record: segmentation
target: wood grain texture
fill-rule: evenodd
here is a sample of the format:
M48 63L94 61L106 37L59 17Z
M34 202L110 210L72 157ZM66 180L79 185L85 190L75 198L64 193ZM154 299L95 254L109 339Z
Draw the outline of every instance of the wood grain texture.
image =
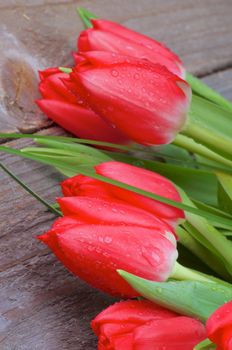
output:
M102 17L114 20L164 42L181 56L188 70L201 75L215 71L232 65L232 20L232 0L145 0L129 0L125 1L113 0L109 1L105 0L92 1L32 0L1 0L0 5L0 47L1 51L0 64L0 131L20 131L32 132L48 125L48 121L36 107L34 100L39 97L37 90L37 70L56 65L72 65L71 51L76 50L76 39L83 27L81 22L76 13L76 6L85 7Z
M203 75L213 71L217 73L206 76L203 80L232 100L232 69L224 69L232 64L231 9L232 4L230 0L166 0L146 0L110 1L104 0L90 1L38 0L1 0L0 5L1 40L0 44L3 54L0 58L0 130L33 132L41 128L48 127L50 123L35 107L34 99L38 97L36 71L47 66L71 64L71 58L66 54L75 49L75 37L83 27L75 13L76 6L82 6L106 18L115 20L165 42L181 56L190 71ZM95 290L70 274L55 258L43 244L36 240L36 236L48 229L55 217L0 170L0 341L0 350L96 350L96 339L89 326L90 320L99 312L113 302L112 298ZM62 178L54 169L33 162L2 154L0 159L31 187L48 201L53 202L60 193L58 185ZM9 146L17 148L31 144L29 140L7 142ZM48 134L56 134L62 132L59 128L52 127L42 132Z
M7 350L49 350L92 349L96 348L96 340L89 326L90 320L103 309L113 302L112 298L97 291L76 278L63 267L42 243L37 240L36 236L47 230L56 217L47 211L45 207L34 199L6 175L0 171L0 211L1 215L0 228L0 286L0 349ZM56 197L60 195L59 184L63 177L52 168L13 156L2 155L1 160L35 191L53 204ZM32 144L29 140L7 142L9 147L20 148ZM42 133L48 133L55 134L60 133L57 127Z

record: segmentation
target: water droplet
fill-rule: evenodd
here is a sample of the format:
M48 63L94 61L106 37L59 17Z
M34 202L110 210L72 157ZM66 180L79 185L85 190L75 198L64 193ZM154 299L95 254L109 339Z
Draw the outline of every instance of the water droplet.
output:
M111 74L113 77L117 77L119 74L117 70L113 69L111 72Z
M136 73L135 72L134 77L137 81L138 80L140 76L138 75L140 74Z
M112 238L107 236L106 236L104 240L104 242L108 244L112 242Z
M88 246L88 248L87 249L92 252L93 251L96 249L92 246Z

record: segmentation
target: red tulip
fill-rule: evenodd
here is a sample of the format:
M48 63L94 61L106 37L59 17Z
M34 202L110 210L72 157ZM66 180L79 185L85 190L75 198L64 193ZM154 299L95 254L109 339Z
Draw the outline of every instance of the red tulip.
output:
M62 183L62 188L64 196L77 196L96 197L111 200L119 200L147 211L165 221L170 225L175 227L178 221L184 218L184 212L181 210L154 200L124 189L114 186L80 175L66 180ZM181 198L174 185L166 178L158 174L142 168L119 162L112 161L103 163L95 167L97 174L116 180L123 182L127 184L164 197L180 203Z
M176 237L172 228L163 220L154 214L156 209L162 213L169 212L169 207L151 200L147 202L143 196L133 196L131 191L119 190L117 195L116 187L82 176L78 176L64 181L62 187L66 197L57 199L64 217L56 221L51 230L38 238L44 242L50 247L67 268L76 275L95 287L111 294L130 297L138 295L124 279L120 277L116 270L121 269L153 281L165 281L171 274L177 257L176 242ZM97 167L97 172L112 168L113 173L122 171L122 178L130 175L132 170L134 174L134 182L138 181L138 176L143 182L150 183L150 187L153 191L158 186L165 188L169 195L177 195L173 185L167 180L156 174L126 164L115 162L104 163Z
M184 126L191 97L191 90L188 84L183 80L170 72L163 66L143 60L108 52L93 52L82 53L82 56L85 60L76 65L71 74L67 87L75 94L83 99L90 108L117 128L130 139L141 144L148 145L156 145L170 143Z
M232 350L232 301L229 302L223 305L214 312L207 321L206 325L207 335L209 339L217 345L217 350Z
M41 81L38 87L43 98L36 101L39 107L48 117L61 126L78 137L114 143L127 143L128 141L122 133L114 128L107 122L100 117L89 108L86 105L81 99L81 98L74 95L66 88L62 81L64 79L68 76L66 73L62 73L58 68L50 68L40 73L40 77Z
M189 317L182 316L145 300L130 300L117 303L109 307L98 315L91 323L93 329L98 338L98 350L151 350L155 349L176 350L190 350L207 336L204 326L198 321Z
M136 32L116 23L104 20L92 20L93 27L82 32L78 40L78 48L80 52L91 51L106 51L115 52L123 55L132 56L141 59L146 59L151 62L163 65L170 71L180 77L185 77L185 70L178 56L172 52L165 46L155 40Z

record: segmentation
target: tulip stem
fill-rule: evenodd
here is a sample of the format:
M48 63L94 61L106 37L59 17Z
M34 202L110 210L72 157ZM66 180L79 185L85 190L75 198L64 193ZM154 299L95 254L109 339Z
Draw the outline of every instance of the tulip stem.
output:
M211 283L217 283L231 288L231 284L220 279L212 276L207 275L195 270L186 267L176 262L174 266L174 268L170 277L171 278L178 280L185 281L183 280L191 281L195 281Z
M232 161L229 160L216 153L204 146L196 142L191 138L184 135L178 134L174 141L171 143L177 146L185 149L193 153L195 153L205 158L216 162L224 165L224 166L232 168Z
M198 125L194 123L189 123L186 128L181 133L191 138L195 141L207 147L213 151L228 159L232 160L232 140L222 136L224 135L217 134L208 129L204 128L202 125Z

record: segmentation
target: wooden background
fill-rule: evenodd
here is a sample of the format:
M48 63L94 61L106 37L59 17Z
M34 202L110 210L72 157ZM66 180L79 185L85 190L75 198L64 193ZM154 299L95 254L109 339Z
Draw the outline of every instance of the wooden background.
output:
M54 65L65 65L71 63L70 51L75 50L76 38L83 26L75 11L77 6L85 7L100 16L120 22L130 27L163 41L181 56L188 70L196 74L227 97L232 99L232 0L120 0L77 1L53 0L0 0L0 45L1 49L0 62L0 132L40 132L48 134L60 133L59 128L54 126L39 112L34 103L34 99L38 97L37 88L37 70ZM0 350L85 350L96 349L96 340L89 327L90 320L100 311L111 303L113 299L93 289L67 272L44 245L36 240L36 236L49 228L55 217L6 175L0 171L0 263L1 267L0 280ZM3 154L0 159L23 180L43 197L53 202L59 194L58 182L62 179L54 170L36 163ZM6 142L10 147L20 147L30 144L30 140Z

